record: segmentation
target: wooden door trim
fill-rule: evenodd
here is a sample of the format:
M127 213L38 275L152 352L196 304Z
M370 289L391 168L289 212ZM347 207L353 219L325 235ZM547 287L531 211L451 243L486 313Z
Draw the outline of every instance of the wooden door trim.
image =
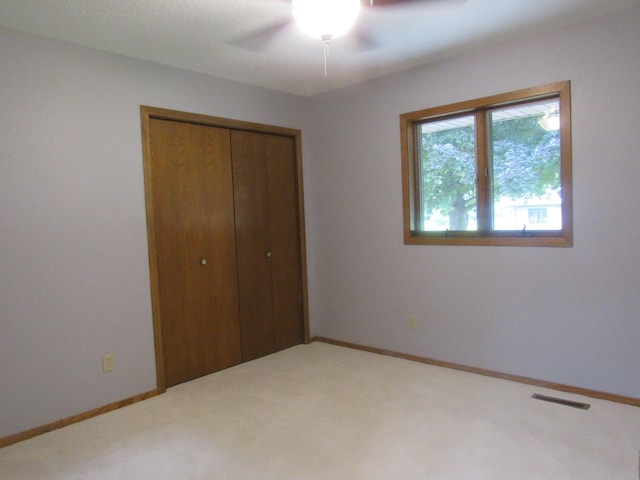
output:
M303 341L309 344L309 316L307 278L306 246L302 160L301 130L200 114L165 109L156 107L140 105L142 144L147 222L149 266L156 366L157 389L160 394L166 391L165 369L164 365L162 343L162 334L160 322L160 307L158 271L156 260L157 255L153 205L153 190L151 171L150 119L159 119L239 130L286 136L293 138L295 145L297 179L298 214L302 293L303 333Z

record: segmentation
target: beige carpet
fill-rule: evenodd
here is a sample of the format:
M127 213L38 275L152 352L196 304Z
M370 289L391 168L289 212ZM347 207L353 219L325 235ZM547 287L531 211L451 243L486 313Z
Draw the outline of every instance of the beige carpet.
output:
M638 480L638 451L640 447L640 409L407 361L320 343L300 346L169 389L164 395L16 444L0 450L0 478L4 480L45 479L85 480L94 479L140 480L147 479L281 479L439 479L521 479ZM590 410L581 410L531 399L534 392L591 403Z

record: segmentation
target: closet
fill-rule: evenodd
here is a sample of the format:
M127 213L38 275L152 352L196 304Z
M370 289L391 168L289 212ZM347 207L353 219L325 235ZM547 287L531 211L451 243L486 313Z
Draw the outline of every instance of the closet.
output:
M249 360L308 341L303 204L299 130L238 121L141 106L152 300L159 390Z

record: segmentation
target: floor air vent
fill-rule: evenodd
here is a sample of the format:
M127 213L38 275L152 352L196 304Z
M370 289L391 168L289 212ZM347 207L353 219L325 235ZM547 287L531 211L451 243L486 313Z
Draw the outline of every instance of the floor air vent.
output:
M548 402L555 403L563 405L586 410L590 408L590 404L586 403L572 401L564 399L553 397L537 394L533 394L532 398Z

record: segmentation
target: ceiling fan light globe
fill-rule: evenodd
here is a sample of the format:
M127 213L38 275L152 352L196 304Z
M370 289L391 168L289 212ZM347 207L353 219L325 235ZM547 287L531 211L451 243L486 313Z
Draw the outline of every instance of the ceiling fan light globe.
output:
M293 0L293 15L296 21L302 30L313 37L324 39L330 39L338 37L345 34L354 24L360 10L360 0Z

